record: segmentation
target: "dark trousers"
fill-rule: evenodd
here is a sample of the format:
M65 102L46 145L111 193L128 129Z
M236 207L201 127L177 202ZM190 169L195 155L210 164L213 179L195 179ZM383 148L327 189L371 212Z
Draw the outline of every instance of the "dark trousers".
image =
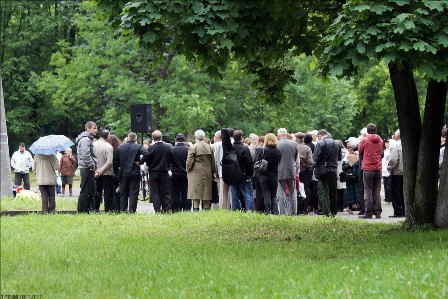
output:
M253 184L253 186L256 192L256 195L254 199L255 201L255 209L256 211L261 213L265 211L264 198L262 189L260 181L260 177L256 176L258 177L254 177L252 182Z
M156 213L161 212L163 207L163 212L170 212L172 204L171 205L170 190L170 182L168 172L156 172L154 171L149 173L150 181L150 187L151 197L153 201L153 205Z
M278 214L277 192L278 182L277 178L273 178L269 176L260 175L259 179L264 199L264 212L268 214Z
M401 175L391 175L391 194L392 204L394 211L394 215L400 216L404 216L405 214L404 200L403 189L403 176Z
M361 179L359 181L360 203L359 201L360 209L363 212L365 212L366 207L364 197L364 185L363 174L363 170L360 170L360 177Z
M182 209L185 211L191 211L191 200L187 200L188 180L186 174L173 174L171 181L172 190L171 191L172 203L172 207L173 211L181 211Z
M330 215L328 214L336 215L338 210L337 203L337 174L334 172L329 172L325 175L319 179L319 196L321 204L322 211L324 215Z
M380 194L381 188L381 170L372 171L368 170L363 170L364 191L365 215L369 216L374 214L376 215L380 215L382 211L381 204L381 198Z
M385 202L390 202L392 201L391 194L391 176L385 177L387 176L383 176L383 182L385 193Z
M23 173L15 172L14 184L18 186L20 186L22 183L22 179L23 181L23 189L28 190L30 190L30 182L29 173Z
M55 185L39 185L39 189L41 194L42 206L42 212L43 214L56 212L55 211L56 206L55 199Z
M306 197L304 201L303 207L304 211L308 211L308 207L314 206L312 204L311 186L312 178L312 171L310 170L304 170L299 172L299 179L304 185L304 186ZM316 209L317 207L317 202L316 204Z
M80 171L81 179L81 183L80 185L81 189L80 194L78 200L77 211L81 213L88 213L93 207L95 190L94 189L95 182L94 171L85 168L81 168Z
M135 213L137 208L137 204L139 191L140 181L140 175L135 175L133 176L122 176L120 182L120 211L125 213L128 209L128 198L129 200L129 213Z
M106 212L111 212L113 209L112 205L113 195L113 177L110 175L102 175L96 178L96 186L95 203L94 207L95 211L99 211L102 200L103 194L104 191L104 208Z
M310 187L310 194L311 192L310 198L312 200L307 203L315 210L317 210L319 205L319 198L318 185L318 181L315 181L311 180Z
M345 188L343 189L338 189L337 192L337 203L339 211L339 212L343 212L345 205L346 190Z
M119 179L115 174L112 176L113 182L113 189L112 206L112 210L115 212L120 212L120 195L119 191L115 191L119 188Z

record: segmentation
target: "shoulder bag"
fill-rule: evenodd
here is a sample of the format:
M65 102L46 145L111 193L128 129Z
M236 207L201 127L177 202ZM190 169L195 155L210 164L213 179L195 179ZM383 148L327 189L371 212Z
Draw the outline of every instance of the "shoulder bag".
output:
M268 162L264 157L264 148L263 146L263 150L261 159L255 162L254 165L254 171L261 173L263 173L267 172Z

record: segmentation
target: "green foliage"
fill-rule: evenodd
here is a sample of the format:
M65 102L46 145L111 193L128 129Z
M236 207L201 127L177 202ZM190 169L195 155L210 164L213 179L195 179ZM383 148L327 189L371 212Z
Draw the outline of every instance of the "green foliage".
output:
M121 30L109 27L105 21L97 16L96 6L90 2L72 4L64 8L70 23L63 25L70 29L56 38L35 43L44 48L48 56L38 69L35 63L37 53L33 52L28 56L12 57L7 56L3 65L9 72L15 64L15 72L9 73L7 104L8 121L11 145L14 150L19 138L30 144L37 136L48 133L65 134L73 138L83 129L83 124L88 120L95 120L101 128L108 127L122 139L130 130L129 105L136 103L151 103L156 127L162 130L171 141L178 132L190 134L200 127L211 136L217 129L230 126L243 129L247 136L251 132L259 134L274 132L280 127L287 127L291 132L326 127L338 138L345 138L365 125L367 119L383 124L389 133L395 126L395 118L391 115L395 107L388 102L393 96L384 73L378 76L373 72L358 80L338 80L333 78L323 81L316 76L316 59L294 55L303 50L292 48L283 56L278 52L278 60L267 69L261 68L248 69L254 64L253 58L246 59L241 51L242 41L223 41L221 51L228 52L229 61L219 67L219 75L212 79L210 75L211 64L202 56L181 55L172 43L168 43L165 52L158 53L140 47L141 40L131 33L124 35ZM288 83L282 101L266 101L256 88L263 80L274 88L284 89L276 80L270 80L271 76L282 78L286 70L294 83ZM267 1L270 11L286 22L283 16L289 9L270 5ZM223 36L219 31L211 31L203 37L209 39ZM32 25L43 18L39 13L30 16ZM201 2L197 1L194 9L201 13ZM266 46L262 42L258 58L264 56L262 48ZM226 16L223 7L223 16L230 22L231 16ZM276 50L272 48L270 54L273 58ZM21 50L19 44L9 43ZM29 31L41 30L32 26ZM317 22L324 16L320 16L312 22ZM240 48L238 55L233 51ZM378 86L370 89L369 84ZM36 11L41 8L32 6ZM375 110L368 109L373 105Z
M147 57L144 51L136 46L136 39L123 39L120 33L104 26L103 22L96 18L91 3L84 3L85 13L77 15L75 24L78 28L78 39L75 45L71 45L64 41L59 42L60 49L52 55L50 63L53 69L36 76L38 90L48 96L56 112L69 123L76 124L79 129L75 133L79 133L84 123L89 120L95 120L101 128L107 126L118 129L116 133L122 136L129 132L129 104L150 102L147 97L151 92L149 81L156 76L147 63Z
M293 77L294 71L288 68L285 56L292 51L294 55L303 53L310 54L327 26L340 6L339 1L326 1L322 2L310 1L277 0L249 1L230 0L222 1L181 0L167 1L143 0L124 0L120 1L104 0L97 0L98 6L113 24L139 36L141 44L151 51L156 57L162 58L165 52L184 54L189 61L197 61L215 78L221 76L229 61L238 61L243 69L258 76L253 84L263 91L264 95L273 100L283 99L282 89Z
M408 61L412 63L412 68L428 78L446 82L448 75L448 16L446 12L448 8L448 1L402 1L382 0L380 1L348 1L340 15L330 27L329 33L323 40L329 46L324 50L323 63L328 65L334 75L348 74L358 69L371 58L383 59L386 64L393 62L399 65Z
M313 68L317 61L312 57L301 56L293 59L292 67L295 71L294 79L295 83L289 84L286 90L287 95L285 101L280 104L271 106L271 118L275 128L288 126L292 132L300 131L305 132L309 130L325 128L335 136L333 137L342 139L347 137L353 126L353 120L358 111L356 105L356 99L354 94L353 83L348 80L341 80L333 78L323 81Z
M1 206L0 210L3 211L25 211L23 210L30 211L42 211L42 204L41 200L38 200L27 198L2 197L0 202ZM56 198L56 211L65 211L69 210L72 211L76 211L77 207L77 197L67 197L69 196L63 198L59 197Z
M448 235L446 231L404 232L399 225L371 224L365 222L313 217L288 217L212 211L201 213L180 213L172 215L103 215L33 215L1 218L1 289L4 294L40 294L44 297L70 298L81 297L121 298L126 297L176 298L183 297L205 298L211 297L240 298L244 297L265 298L307 297L330 298L406 298L415 297L444 298L448 291L446 271Z
M0 38L1 42L0 53L0 60L2 72L6 114L10 147L10 151L15 149L19 141L32 142L37 136L59 128L62 124L53 121L52 115L47 112L52 109L46 97L36 90L35 82L32 78L32 73L39 73L47 69L50 56L57 48L56 42L63 37L70 41L76 32L72 20L78 4L76 1L35 0L37 1L0 1L1 23Z

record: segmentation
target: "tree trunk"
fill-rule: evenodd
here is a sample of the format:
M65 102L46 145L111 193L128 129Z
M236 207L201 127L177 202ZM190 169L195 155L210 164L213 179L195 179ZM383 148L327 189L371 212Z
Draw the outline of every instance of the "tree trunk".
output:
M434 214L437 201L438 187L438 166L440 146L440 136L443 126L443 118L445 109L446 95L446 84L443 82L437 82L431 79L428 83L423 122L420 141L419 156L417 170L417 177L415 189L416 191L414 205L413 209L415 213L415 218L418 219L417 224L432 224L434 220Z
M423 123L421 123L417 92L411 68L405 63L400 67L395 64L390 64L389 69L396 102L397 112L403 147L404 190L406 217L407 225L411 227L423 224L433 224L438 191L438 160L440 141L438 137L442 129L446 98L446 83L431 80L428 84Z
M406 219L408 225L412 226L419 222L415 217L414 205L417 168L419 153L420 138L421 130L421 123L417 91L412 71L407 62L401 67L396 64L392 63L388 66L396 103L397 113L403 148L403 163L404 177L403 175L404 184L403 188L405 201Z
M0 172L1 176L0 181L1 181L0 188L0 197L12 195L11 182L11 172L9 151L7 130L5 112L4 97L3 95L2 78L0 73L0 149L1 153L0 162Z
M447 166L448 168L447 153L448 152L445 148L445 153L442 167L442 171L440 179L439 190L435 211L434 218L434 226L440 228L448 228L448 173ZM448 82L443 82L438 85L438 89L433 91L435 97L436 95L439 101L446 103L447 97Z

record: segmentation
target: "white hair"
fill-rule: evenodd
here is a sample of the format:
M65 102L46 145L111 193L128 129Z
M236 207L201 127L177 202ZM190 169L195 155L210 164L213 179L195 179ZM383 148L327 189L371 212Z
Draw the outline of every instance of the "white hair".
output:
M286 128L282 128L278 129L277 135L278 134L287 134L287 132Z
M363 136L367 135L367 129L365 126L360 132L361 136L365 137Z
M202 130L198 130L194 132L195 139L196 137L199 140L203 140L205 137L205 132Z

